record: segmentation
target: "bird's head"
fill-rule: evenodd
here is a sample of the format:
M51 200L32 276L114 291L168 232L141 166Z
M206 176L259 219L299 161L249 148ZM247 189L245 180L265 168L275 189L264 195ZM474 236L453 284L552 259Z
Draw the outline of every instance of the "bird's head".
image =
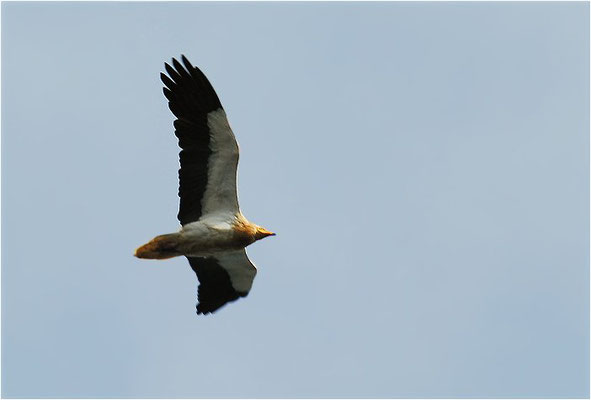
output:
M257 229L255 233L255 240L257 240L257 241L264 238L268 236L272 236L276 235L276 234L267 230L266 229L259 226L257 226Z

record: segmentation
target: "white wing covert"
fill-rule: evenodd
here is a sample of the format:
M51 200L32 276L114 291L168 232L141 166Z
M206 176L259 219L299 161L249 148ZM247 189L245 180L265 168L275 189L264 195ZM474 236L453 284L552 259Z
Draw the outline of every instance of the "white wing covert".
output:
M172 60L173 67L165 63L167 75L161 73L161 78L165 86L163 91L169 103L169 108L177 118L174 122L175 134L178 138L180 147L179 192L180 201L178 218L182 225L197 221L206 214L225 212L234 214L239 212L236 184L236 173L239 155L237 142L227 120L225 112L214 89L203 73L182 56L184 67L176 59Z
M212 257L187 257L192 268L196 274L200 283L198 289L198 295L197 314L203 314L212 313L228 303L236 300L241 297L246 297L251 289L256 273L256 268L248 258L245 250L220 253Z

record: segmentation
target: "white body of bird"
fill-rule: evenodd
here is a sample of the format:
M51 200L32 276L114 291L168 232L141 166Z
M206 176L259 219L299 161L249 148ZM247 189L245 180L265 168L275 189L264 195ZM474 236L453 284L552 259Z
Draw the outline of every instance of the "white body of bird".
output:
M183 65L173 58L173 67L165 63L168 75L160 74L165 86L163 90L170 109L177 118L174 122L175 131L180 147L179 191L180 203L178 217L182 227L179 232L162 235L156 237L136 250L134 256L145 259L165 259L185 255L199 280L197 314L212 313L227 303L248 295L257 270L249 260L244 249L251 243L275 234L250 222L244 217L239 209L236 182L239 148L222 106L213 88L203 73L182 56Z

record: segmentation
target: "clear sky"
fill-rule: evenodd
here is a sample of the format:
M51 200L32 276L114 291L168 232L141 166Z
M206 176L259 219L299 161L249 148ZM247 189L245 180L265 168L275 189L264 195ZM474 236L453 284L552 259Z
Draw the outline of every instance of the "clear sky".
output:
M589 3L564 3L8 3L2 3L2 397L588 397L589 386ZM249 219L279 234L251 246L247 251L259 270L250 295L210 316L195 315L197 279L184 258L158 262L134 259L133 250L157 234L176 231L178 150L159 77L164 62L183 53L207 74L218 93L242 148L239 181L241 208Z

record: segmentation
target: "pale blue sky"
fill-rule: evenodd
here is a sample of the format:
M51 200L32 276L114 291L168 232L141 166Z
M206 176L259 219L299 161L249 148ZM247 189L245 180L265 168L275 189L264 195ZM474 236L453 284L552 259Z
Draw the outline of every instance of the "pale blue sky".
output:
M582 3L10 3L2 3L2 397L585 397L589 396L589 4ZM176 230L178 150L159 77L164 62L182 53L204 70L217 90L242 148L239 178L241 208L247 217L279 234L249 247L249 255L260 270L250 295L209 317L195 315L197 280L184 258L155 263L132 258L133 249L153 236Z

